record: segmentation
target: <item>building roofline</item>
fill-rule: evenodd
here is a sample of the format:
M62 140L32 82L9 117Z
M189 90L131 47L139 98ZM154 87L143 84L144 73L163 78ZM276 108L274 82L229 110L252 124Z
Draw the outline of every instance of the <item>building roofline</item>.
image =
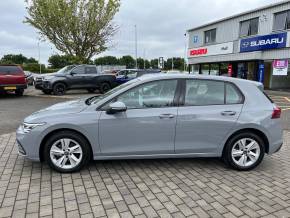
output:
M288 3L289 3L289 0L284 0L277 3L274 3L270 4L260 7L250 10L233 15L232 15L228 17L222 18L215 21L209 22L205 24L189 29L186 31L188 32L196 30L212 25L225 21L235 18L245 15L261 10L267 9L281 5Z

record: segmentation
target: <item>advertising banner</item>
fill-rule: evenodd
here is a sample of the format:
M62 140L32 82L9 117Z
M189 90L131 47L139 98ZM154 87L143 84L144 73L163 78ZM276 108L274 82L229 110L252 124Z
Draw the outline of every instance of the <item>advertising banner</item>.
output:
M288 72L288 68L289 62L288 60L274 60L273 63L273 75L276 76L287 76Z
M280 33L276 34L266 35L249 38L241 39L240 42L240 52L245 52L260 51L264 50L281 48L285 48L287 43L287 33Z
M206 56L217 55L228 54L233 53L233 42L226 42L228 43L224 43L213 45L196 48L189 49L189 56L187 57L197 57Z

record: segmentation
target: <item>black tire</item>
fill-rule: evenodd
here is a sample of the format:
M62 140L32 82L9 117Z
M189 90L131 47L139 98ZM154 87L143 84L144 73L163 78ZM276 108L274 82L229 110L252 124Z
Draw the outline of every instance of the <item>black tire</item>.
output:
M265 145L263 140L257 135L251 132L243 132L235 135L231 138L230 139L225 146L225 148L223 154L223 158L224 162L232 168L236 170L243 171L248 171L253 169L257 167L262 161L264 157L265 153ZM239 140L243 139L247 139L245 138L250 139L256 141L260 149L260 153L258 159L252 165L246 166L241 166L237 164L234 160L232 156L232 152L233 148ZM250 157L246 157L248 161ZM246 152L248 151L243 151Z
M101 82L100 89L101 94L103 94L109 91L111 88L110 84L106 82L103 82L102 84Z
M61 173L69 173L76 172L80 170L85 166L87 165L90 160L91 154L90 146L85 138L81 135L75 132L71 131L61 131L54 134L50 137L48 139L45 143L44 148L43 155L44 159L48 164L51 168ZM64 169L59 167L55 165L51 159L50 154L50 150L54 143L61 139L63 139L66 138L71 139L75 141L81 146L83 154L80 163L73 168L68 169Z
M96 90L96 88L91 88L87 89L89 93L94 93Z
M17 96L23 96L24 92L24 89L19 89L15 90L16 97Z
M50 90L42 90L43 93L47 95L49 95L53 92Z
M62 83L56 83L53 87L53 94L59 96L64 95L66 91L66 85Z

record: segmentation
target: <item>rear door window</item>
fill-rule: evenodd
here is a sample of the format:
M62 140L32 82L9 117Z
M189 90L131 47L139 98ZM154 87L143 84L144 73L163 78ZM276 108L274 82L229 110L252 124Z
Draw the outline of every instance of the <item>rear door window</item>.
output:
M185 101L185 106L196 106L217 105L221 105L225 104L225 93L224 82L220 81L202 80L186 80Z
M97 71L95 67L86 67L85 70L86 74L97 74Z
M15 75L22 74L22 70L19 67L15 66L0 66L0 75Z

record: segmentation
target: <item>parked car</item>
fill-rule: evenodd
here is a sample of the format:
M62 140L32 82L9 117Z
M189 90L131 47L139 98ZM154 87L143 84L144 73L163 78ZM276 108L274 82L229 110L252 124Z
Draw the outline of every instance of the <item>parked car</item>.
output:
M31 86L34 85L34 78L35 74L29 71L24 71L25 76L27 81L27 84Z
M102 74L98 72L95 65L74 65L72 66L68 66L55 73L47 75L43 77L40 89L46 94L50 94L52 93L56 95L63 95L67 90L74 89L85 89L92 93L99 89L101 93L104 93L115 87L117 85L115 76L110 74Z
M117 159L165 158L221 157L222 157L228 165L237 170L251 170L260 164L265 153L272 154L278 151L282 145L281 111L263 92L263 87L261 83L227 77L182 75L171 75L157 74L143 76L121 85L103 95L61 103L37 112L26 118L17 131L17 138L19 153L35 161L46 161L54 169L60 172L71 172L80 170L91 158L96 160Z
M16 95L21 96L23 95L24 91L27 87L27 83L24 72L23 71L21 67L16 65L0 65L0 92L4 93L9 92L15 92Z
M122 70L118 71L116 75L116 79L118 84L122 84L127 82L131 80L146 74L150 74L161 73L161 71L160 70L148 69L150 70L134 69L125 69L127 70Z

